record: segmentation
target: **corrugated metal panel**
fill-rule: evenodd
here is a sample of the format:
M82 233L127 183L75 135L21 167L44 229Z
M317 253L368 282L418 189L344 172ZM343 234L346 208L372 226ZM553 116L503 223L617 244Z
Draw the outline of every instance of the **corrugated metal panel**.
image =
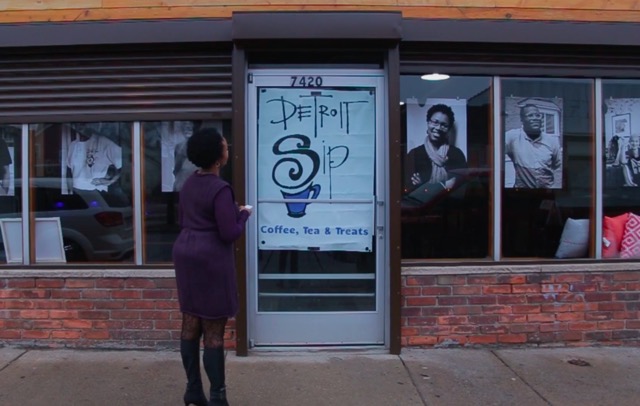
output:
M162 118L175 115L186 117L223 117L231 115L231 49L222 49L184 46L180 49L163 47L93 52L53 49L36 52L23 51L7 55L0 53L0 122L60 122L87 117L92 119L111 120L127 118L143 119Z

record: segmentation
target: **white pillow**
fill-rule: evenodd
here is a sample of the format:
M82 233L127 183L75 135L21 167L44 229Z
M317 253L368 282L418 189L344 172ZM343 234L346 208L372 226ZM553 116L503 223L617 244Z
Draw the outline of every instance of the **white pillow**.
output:
M585 257L588 249L589 235L589 219L576 219L568 218L565 224L557 251L556 250L555 258L578 258Z

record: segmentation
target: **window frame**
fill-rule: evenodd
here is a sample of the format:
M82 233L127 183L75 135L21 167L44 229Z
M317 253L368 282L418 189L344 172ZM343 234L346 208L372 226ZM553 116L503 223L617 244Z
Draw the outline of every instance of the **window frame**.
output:
M427 262L448 263L463 263L467 264L476 263L485 264L489 262L493 264L504 263L565 263L575 261L581 262L602 260L602 245L598 243L602 241L603 229L603 162L600 158L604 150L603 127L603 113L602 107L603 78L590 75L578 76L538 76L519 72L519 75L504 74L491 76L492 97L490 106L493 110L490 125L492 133L488 147L493 155L488 157L492 171L490 179L490 208L489 228L490 233L489 258L485 260L474 258L423 258L419 259L411 258L401 258L402 266L421 266ZM502 196L504 164L500 158L503 154L502 135L502 80L522 77L541 79L588 79L592 81L593 95L590 105L590 111L593 117L589 126L592 130L593 142L590 143L592 156L591 171L592 204L589 210L589 218L593 219L590 224L589 247L587 257L574 259L563 259L539 257L523 258L504 257L502 251ZM463 68L463 73L453 65L443 65L452 66L450 70L440 66L439 71L446 72L453 76L479 76L483 73L474 74ZM414 65L407 69L400 69L400 75L418 75L418 68ZM620 259L610 259L614 262ZM632 80L635 78L624 78Z

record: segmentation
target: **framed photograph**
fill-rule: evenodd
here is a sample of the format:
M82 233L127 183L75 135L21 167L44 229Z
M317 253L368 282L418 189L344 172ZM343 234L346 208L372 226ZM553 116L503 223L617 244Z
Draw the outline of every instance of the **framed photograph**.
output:
M637 136L640 130L638 126L640 113L640 98L607 98L604 102L607 108L604 114L603 120L605 137L605 144L606 168L604 180L604 188L613 189L623 187L638 187L640 180L640 147Z
M66 263L66 258L64 247L59 216L50 218L35 218L35 233L36 263ZM22 219L18 218L0 219L0 228L6 255L7 263L23 263L22 248Z
M16 142L19 142L21 131L20 126L14 125L0 125L0 196L15 196L15 168Z
M84 190L95 190L111 194L124 194L123 190L130 190L131 184L123 184L120 174L123 169L123 163L129 165L131 161L131 150L130 145L132 127L131 123L123 122L77 122L62 125L59 130L61 135L60 144L60 151L61 163L60 167L61 189L63 194L71 194L73 189ZM115 182L110 180L116 178Z
M628 139L631 134L631 113L626 113L624 114L620 114L612 115L612 127L614 136L617 136L623 139Z
M187 142L193 133L202 128L209 127L215 128L223 135L222 121L166 121L154 123L145 127L145 134L155 134L159 136L161 147L161 179L162 183L161 192L179 192L187 178L197 169L197 166L187 159Z
M418 100L407 100L406 103L407 148L406 153L419 146L424 144L428 129L428 124L426 118L427 113L432 106L439 105L444 105L450 107L454 114L455 118L455 123L449 130L448 136L450 145L453 145L461 150L466 157L467 153L467 100L461 99L441 99L431 98L425 100L424 105L418 104Z
M504 187L516 189L561 189L563 185L563 98L516 97L512 96L504 98L504 134Z
M451 99L427 98L424 104L419 104L417 99L409 99L406 103L406 112L407 146L404 164L404 194L410 194L418 189L432 191L426 194L417 192L411 196L431 199L441 195L430 193L437 190L447 193L463 183L458 181L461 177L455 172L467 168L467 100L461 99Z

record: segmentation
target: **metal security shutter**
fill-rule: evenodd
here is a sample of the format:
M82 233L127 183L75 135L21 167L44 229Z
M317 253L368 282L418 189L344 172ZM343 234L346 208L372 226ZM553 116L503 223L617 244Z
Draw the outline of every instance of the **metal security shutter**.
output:
M85 121L168 119L177 118L223 118L231 116L231 46L217 48L211 46L182 44L178 46L154 46L102 49L95 47L91 49L53 48L4 52L0 51L0 122L11 123Z
M491 43L447 43L412 42L400 44L400 57L401 73L410 74L421 74L435 72L464 75L547 76L592 77L637 77L637 69L640 59L632 48L625 46L601 46L533 44Z

